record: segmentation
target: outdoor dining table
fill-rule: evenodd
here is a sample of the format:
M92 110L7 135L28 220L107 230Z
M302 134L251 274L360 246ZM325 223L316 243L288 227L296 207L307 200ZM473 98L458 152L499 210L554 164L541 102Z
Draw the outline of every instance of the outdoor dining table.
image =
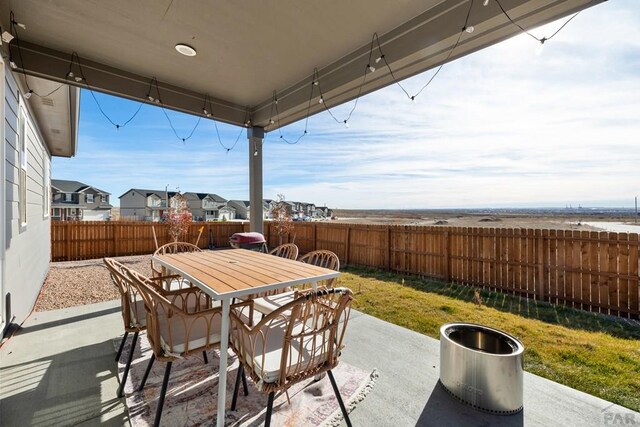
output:
M338 277L340 272L296 261L245 249L226 249L220 250L159 255L154 256L153 260L187 279L214 299L221 301L222 310L219 377L218 392L217 427L224 426L226 397L226 378L227 358L229 339L229 325L230 301L234 298L241 297L256 293L307 283L311 283L314 288L319 281Z

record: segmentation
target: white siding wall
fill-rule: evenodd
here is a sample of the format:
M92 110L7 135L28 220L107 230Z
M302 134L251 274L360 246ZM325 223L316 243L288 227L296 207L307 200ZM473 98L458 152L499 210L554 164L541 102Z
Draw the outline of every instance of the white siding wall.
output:
M16 317L15 322L20 324L31 311L48 272L50 256L50 221L43 205L43 194L46 194L46 188L43 184L44 175L43 166L45 162L50 166L51 158L36 127L35 122L26 108L24 110L26 114L27 174L27 200L26 215L27 221L24 226L19 223L19 186L18 119L20 101L16 82L10 70L4 66L4 104L5 184L6 208L4 214L6 246L5 260L5 270L2 300L10 293L10 303L11 315ZM5 306L3 318L10 320L7 316L9 307Z

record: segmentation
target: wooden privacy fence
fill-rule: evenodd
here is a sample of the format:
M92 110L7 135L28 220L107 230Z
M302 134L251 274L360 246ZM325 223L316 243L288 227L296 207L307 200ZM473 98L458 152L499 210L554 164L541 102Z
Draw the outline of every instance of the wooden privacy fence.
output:
M326 222L297 222L291 236L284 236L282 242L295 241L302 254L317 249L327 249L336 253L343 264L381 268L396 272L434 278L528 297L585 310L639 319L639 247L638 234L559 230L417 226L362 225ZM52 227L52 260L57 261L152 253L155 249L152 230L153 225L160 244L170 241L165 224L142 222L53 222ZM202 248L228 246L228 239L235 232L248 231L249 225L235 222L193 223L184 240L194 243L200 227L205 227L198 245ZM281 243L273 223L265 222L265 233L270 249Z
M168 233L168 227L165 223L134 221L53 221L51 227L51 261L66 261L130 255L152 254L156 248L154 237L154 229L159 246L172 241ZM233 233L248 231L249 223L231 222L212 223L208 222L193 222L188 231L180 240L195 243L199 233L199 228L204 227L198 245L203 248L213 246L228 246L229 238Z

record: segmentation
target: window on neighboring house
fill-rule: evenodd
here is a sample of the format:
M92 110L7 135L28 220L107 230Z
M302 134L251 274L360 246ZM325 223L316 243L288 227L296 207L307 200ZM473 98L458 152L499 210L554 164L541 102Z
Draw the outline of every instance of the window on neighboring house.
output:
M108 196L106 195L102 195L101 198L102 203L108 203Z
M89 203L94 203L94 195L92 194L86 194L86 202Z
M19 111L18 139L19 151L19 198L18 202L19 206L19 219L21 225L25 225L27 221L27 151L26 144L27 146L26 129L26 116L22 106Z
M42 194L43 200L43 215L46 219L50 214L51 204L51 193L50 170L50 166L49 159L46 153L43 153L43 190Z
M53 211L52 216L55 218L59 218L60 216L60 208L53 208Z
M70 193L65 193L64 196L64 201L67 202L71 202L72 200L72 194Z

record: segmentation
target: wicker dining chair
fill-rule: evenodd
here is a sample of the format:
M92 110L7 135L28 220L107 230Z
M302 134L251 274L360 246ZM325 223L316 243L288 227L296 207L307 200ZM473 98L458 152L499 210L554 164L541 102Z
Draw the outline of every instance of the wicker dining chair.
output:
M205 352L220 345L222 313L221 307L211 307L210 302L198 288L194 288L181 291L175 291L175 298L173 293L165 294L153 284L151 280L130 269L126 269L127 275L143 299L146 311L147 337L153 353L140 384L139 391L144 387L155 360L166 362L165 371L154 422L154 427L159 425L173 361L177 360L201 351ZM246 379L242 375L245 396L249 394ZM231 306L236 309L247 304L247 301ZM248 322L248 317L243 319Z
M294 299L296 295L296 290L286 288L278 292L270 291L257 295L254 299L254 308L258 313L268 314L280 307L288 303ZM326 250L316 250L308 253L301 257L298 261L338 271L340 267L340 262L338 256L333 252ZM332 287L335 283L336 279L328 279L317 283L317 287ZM310 283L305 285L297 286L297 290L309 289Z
M134 333L130 351L120 385L117 391L117 396L121 398L124 394L124 388L133 357L133 353L139 334L147 329L147 317L143 299L137 288L133 284L127 273L130 269L121 263L111 258L104 258L103 260L121 296L121 313L123 318L125 333L120 344L115 360L119 360L129 333ZM212 305L212 299L197 288L172 291L167 291L162 288L162 284L168 277L158 277L156 278L145 278L156 290L188 311L193 311L203 307L208 307ZM203 351L204 363L208 363L207 353Z
M263 392L268 393L268 402L265 425L269 427L275 392L283 392L296 383L318 375L326 371L348 427L351 425L348 415L331 370L338 365L353 297L352 292L346 288L332 288L307 292L269 314L253 326L246 322L252 301L247 305L235 307L230 311L230 345L238 357L241 364L237 377L231 406L231 410L235 410L241 377L245 370Z
M174 290L192 286L190 282L178 276L171 276L171 273L164 266L158 265L152 259L151 262L152 277L166 277L170 276L172 277L164 281L163 285L166 290ZM187 242L170 242L160 247L154 252L154 256L160 255L193 252L202 252L202 249L195 245Z
M297 246L293 243L287 243L278 246L269 252L269 254L283 258L291 259L292 260L296 260L298 256L299 250Z

